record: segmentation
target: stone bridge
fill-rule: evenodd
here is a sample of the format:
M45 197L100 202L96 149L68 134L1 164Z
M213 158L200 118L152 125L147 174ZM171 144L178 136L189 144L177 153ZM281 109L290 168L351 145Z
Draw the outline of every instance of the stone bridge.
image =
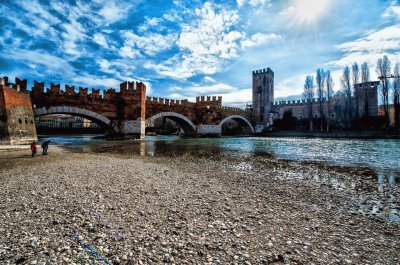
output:
M109 135L132 135L144 137L146 127L154 127L154 123L157 119L166 118L173 120L183 129L186 135L221 135L223 124L232 120L238 123L248 135L255 132L250 114L242 109L222 106L222 97L201 96L196 98L196 102L191 102L187 100L180 100L146 97L146 86L140 82L125 82L120 84L119 91L111 88L100 93L100 90L84 88L65 85L66 89L62 90L60 84L50 83L50 88L46 89L44 83L35 81L31 91L27 91L27 81L16 78L15 87L22 92L29 93L32 101L34 116L40 116L50 114L66 114L83 117L91 120L104 127Z
M222 97L210 96L200 96L196 98L196 102L191 102L185 99L183 100L179 100L160 98L155 98L147 97L146 104L146 126L150 127L154 126L154 120L161 118L168 118L174 121L180 125L187 135L221 135L223 124L232 120L236 122L242 127L244 132L251 134L255 132L251 120L251 115L247 112L239 108L226 107L222 106Z

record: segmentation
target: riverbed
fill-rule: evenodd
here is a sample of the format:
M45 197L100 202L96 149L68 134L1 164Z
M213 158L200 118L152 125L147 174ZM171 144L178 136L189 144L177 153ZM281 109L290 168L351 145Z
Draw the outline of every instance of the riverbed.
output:
M0 153L0 213L1 217L0 264L25 264L45 262L49 264L91 264L91 252L82 242L86 242L111 264L157 264L164 263L189 264L398 264L400 257L400 234L398 218L399 202L398 171L390 166L371 166L361 159L359 164L349 164L321 159L293 159L286 150L298 144L288 140L286 146L260 150L256 146L279 146L278 142L257 144L258 138L250 144L244 144L250 139L242 138L210 139L149 139L145 141L108 142L93 138L85 141L64 139L64 145L50 147L48 156L38 156L32 159L25 150ZM60 143L58 139L52 138L53 144ZM379 175L380 171L390 175Z

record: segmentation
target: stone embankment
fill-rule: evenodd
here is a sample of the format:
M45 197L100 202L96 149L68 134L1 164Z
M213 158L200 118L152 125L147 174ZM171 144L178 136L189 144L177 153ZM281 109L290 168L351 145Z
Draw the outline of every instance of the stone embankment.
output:
M30 158L26 151L0 152L0 264L93 264L92 253L107 259L103 264L333 264L400 264L400 225L372 216L367 216L358 212L359 201L351 191L338 189L310 181L306 178L340 175L345 178L347 173L299 163L280 161L270 158L261 158L254 164L251 157L233 158L222 153L217 157L183 155L178 157L142 158L110 154L84 154L63 150L52 146L49 155Z

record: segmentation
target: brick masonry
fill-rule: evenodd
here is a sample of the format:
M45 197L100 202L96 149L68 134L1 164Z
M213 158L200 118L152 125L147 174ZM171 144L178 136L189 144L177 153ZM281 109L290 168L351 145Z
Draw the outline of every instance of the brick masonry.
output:
M2 78L0 88L0 144L27 144L37 140L37 137L31 101L29 95L22 91L18 91L19 87L16 89L6 86Z
M252 132L252 114L242 109L222 106L222 97L210 96L200 96L196 98L196 102L190 102L186 99L182 100L146 97L146 86L140 82L121 82L119 92L112 88L102 92L98 89L91 89L80 87L76 90L74 86L65 85L63 90L60 84L50 83L50 88L45 88L44 82L35 82L30 92L27 88L27 81L16 78L14 86L19 88L20 92L25 95L30 95L35 116L51 114L65 114L76 115L88 118L105 127L110 134L116 133L127 135L138 135L142 138L145 134L145 127L154 124L154 119L162 117L170 119L180 123L185 132L191 135L200 134L221 134L221 121L227 121L227 117L233 116L241 125L249 127ZM27 101L20 104L26 108ZM7 83L9 78L5 78Z

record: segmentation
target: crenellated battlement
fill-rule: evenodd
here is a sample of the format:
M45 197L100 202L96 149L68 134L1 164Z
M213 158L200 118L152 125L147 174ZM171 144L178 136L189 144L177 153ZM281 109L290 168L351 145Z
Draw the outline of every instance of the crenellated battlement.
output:
M222 104L222 96L197 96L196 99L196 103L213 103Z
M145 87L144 83L135 81L129 82L130 81L126 81L120 84L120 90L121 96L128 96L141 95L139 94L145 92L146 87Z
M292 106L303 105L308 102L304 99L300 99L302 100L297 100L279 101L275 101L273 105L274 107L281 106ZM317 103L319 99L315 98L311 101L314 103ZM326 98L323 98L323 101L326 101Z
M22 80L17 77L15 80L15 84L9 82L7 76L1 78L1 82L10 87L13 87L19 91L27 93L30 92L31 96L37 98L52 95L59 95L65 97L80 98L82 99L102 101L109 101L116 100L118 97L127 99L132 98L140 98L142 93L146 94L146 87L144 83L135 81L129 82L127 81L120 84L120 92L117 92L113 87L107 90L93 89L95 88L89 89L90 88L78 86L78 91L76 91L75 86L71 86L66 83L64 89L61 88L61 84L56 84L50 81L50 87L45 89L45 82L39 82L34 80L33 86L30 91L27 89L28 83L27 79Z
M75 91L75 86L73 86L65 85L65 94L68 95L76 95L77 93Z
M15 78L15 83L17 87L19 86L21 92L26 92L28 87L27 83L27 79L21 80L19 78Z
M182 100L174 99L170 99L158 97L152 97L148 96L146 99L146 104L151 105L155 105L174 106L184 106L193 105L193 107L195 103L187 101L189 100L187 99L180 99Z
M268 73L269 74L274 75L273 71L269 68L265 69L265 68L263 69L255 70L252 72L254 77L254 75L264 74Z

